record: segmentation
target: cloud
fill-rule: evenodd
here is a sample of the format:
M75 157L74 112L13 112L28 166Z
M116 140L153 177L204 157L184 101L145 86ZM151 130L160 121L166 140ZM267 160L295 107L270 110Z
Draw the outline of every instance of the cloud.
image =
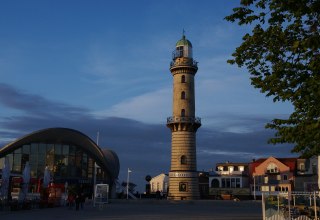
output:
M0 102L4 107L15 109L30 115L34 115L38 117L59 116L63 117L64 113L68 112L68 117L74 117L78 115L87 110L83 108L77 107L73 107L63 103L56 102L50 101L42 97L42 96L30 94L22 92L7 84L0 83Z
M155 176L162 172L167 173L170 169L170 159L171 133L164 123L147 123L123 117L106 116L97 117L90 110L48 100L38 95L26 94L6 84L1 84L0 91L0 104L21 111L23 115L16 115L0 117L0 146L37 130L52 127L64 127L76 129L95 140L99 131L99 144L102 148L106 147L115 151L119 157L121 167L119 181L126 180L127 168L133 169L130 179L139 185L138 190L142 192L145 182L145 175ZM254 158L272 156L286 157L290 155L291 145L277 146L267 145L267 140L274 134L270 131L255 128L268 121L268 118L236 115L212 115L213 118L230 118L228 123L218 123L214 126L205 124L197 131L197 161L199 170L207 170L213 168L217 162L231 161L238 162L248 162ZM168 91L162 90L150 96L146 95L136 99L128 107L136 106L138 110L132 109L133 113L127 117L132 117L144 112L146 108L153 106L156 111L152 115L158 115L163 110L166 99L161 100L162 105L158 105L152 98L156 96L160 99L167 96ZM227 127L238 126L247 126L251 127L245 132L235 132ZM119 110L126 107L124 103ZM170 109L169 105L164 107ZM116 107L114 113L118 112Z
M172 93L172 88L164 88L153 92L143 94L121 102L115 105L108 109L102 111L98 111L94 113L97 117L107 117L114 116L126 118L131 118L148 123L165 123L167 117L171 116L172 97L171 99Z

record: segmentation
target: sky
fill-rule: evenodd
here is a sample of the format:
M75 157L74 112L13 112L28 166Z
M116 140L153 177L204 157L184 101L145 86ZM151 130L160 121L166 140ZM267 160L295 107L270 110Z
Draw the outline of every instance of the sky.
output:
M195 78L196 102L196 115L202 119L202 125L197 134L197 163L199 171L210 171L219 161L246 162L263 157L293 157L298 155L291 154L292 145L273 145L266 143L275 133L271 130L267 130L263 127L274 118L287 118L293 109L290 103L275 103L250 85L250 76L245 68L241 68L227 63L236 47L240 45L244 34L250 32L250 27L240 27L235 23L228 22L223 18L232 13L233 8L239 6L239 1L207 0L134 0L95 0L91 1L77 0L1 0L0 6L0 148L14 140L35 131L47 128L58 127L71 128L82 132L95 141L99 131L99 146L116 152L120 160L120 169L119 181L126 181L128 168L132 169L130 180L138 185L137 190L143 191L146 175L156 176L161 173L168 173L170 169L171 132L166 126L166 118L172 115L172 77L169 68L176 42L181 39L184 29L186 37L193 44L193 57L198 63L199 68Z

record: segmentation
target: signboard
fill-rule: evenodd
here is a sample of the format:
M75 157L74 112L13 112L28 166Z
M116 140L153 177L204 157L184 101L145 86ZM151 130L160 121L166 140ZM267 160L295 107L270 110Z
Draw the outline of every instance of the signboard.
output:
M94 207L95 205L96 204L104 204L108 203L109 187L109 185L107 184L97 184L95 185L94 202Z

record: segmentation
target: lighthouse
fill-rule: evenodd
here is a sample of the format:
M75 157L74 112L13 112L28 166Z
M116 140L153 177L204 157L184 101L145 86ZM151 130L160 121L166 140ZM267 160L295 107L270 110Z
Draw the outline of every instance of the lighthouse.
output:
M176 43L176 47L172 54L172 61L170 64L170 70L173 77L173 103L172 116L167 118L167 126L171 131L171 166L169 174L169 188L168 199L173 200L194 200L200 198L196 154L196 134L197 130L201 125L201 119L195 116L195 84L194 86L195 75L198 69L197 62L193 59L192 46L191 42L186 38L184 32L182 38Z

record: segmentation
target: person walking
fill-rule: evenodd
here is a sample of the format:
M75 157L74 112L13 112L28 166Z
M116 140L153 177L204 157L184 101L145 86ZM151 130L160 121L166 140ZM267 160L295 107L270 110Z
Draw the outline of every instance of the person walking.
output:
M79 211L79 207L81 199L81 194L79 193L78 192L75 199L76 207L76 211Z
M74 195L71 193L69 193L67 200L68 201L68 205L69 209L73 209L72 208L74 205Z
M82 211L84 209L85 197L84 193L82 191L80 194L80 207Z
M159 200L160 198L160 191L158 189L156 192L156 199Z

